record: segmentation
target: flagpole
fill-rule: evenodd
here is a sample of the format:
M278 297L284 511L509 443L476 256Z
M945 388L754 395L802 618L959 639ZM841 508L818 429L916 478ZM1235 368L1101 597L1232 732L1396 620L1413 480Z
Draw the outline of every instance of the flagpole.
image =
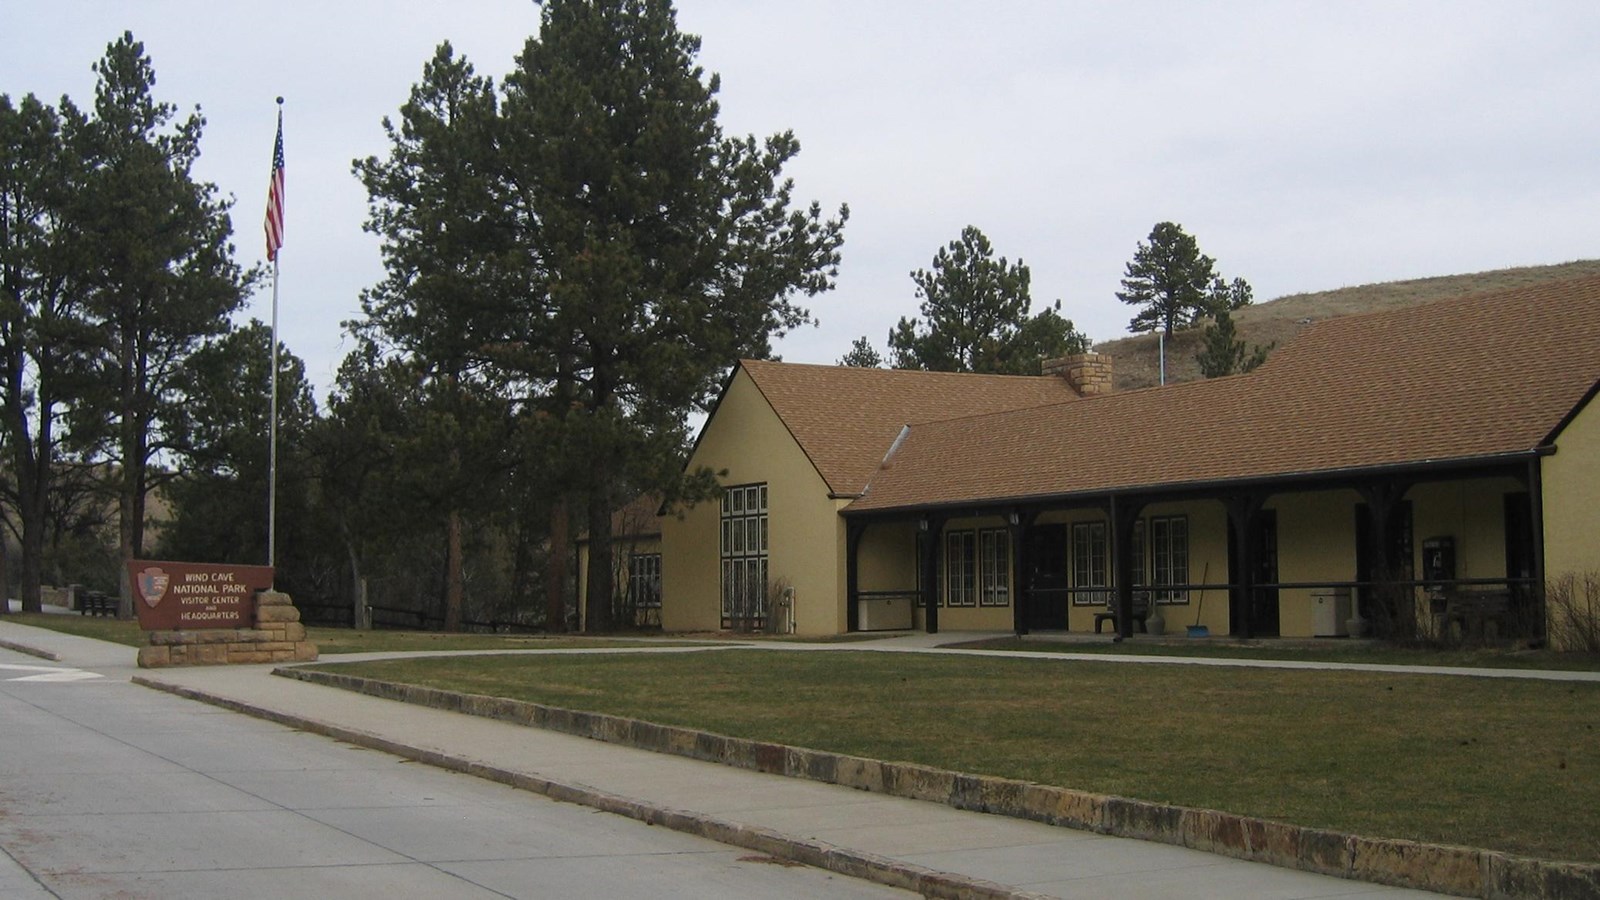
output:
M271 343L270 364L271 398L270 403L269 450L268 547L267 566L276 567L276 505L279 373L278 358L278 304L282 231L282 110L284 99L280 96L275 99L279 107L278 126L274 154L274 204L278 216L276 233L271 230L273 210L269 209L269 254L272 258L273 267L272 280L273 284L270 339Z
M273 266L272 318L271 325L271 398L269 438L269 478L268 567L276 566L276 506L278 409L278 301L279 261L274 259Z

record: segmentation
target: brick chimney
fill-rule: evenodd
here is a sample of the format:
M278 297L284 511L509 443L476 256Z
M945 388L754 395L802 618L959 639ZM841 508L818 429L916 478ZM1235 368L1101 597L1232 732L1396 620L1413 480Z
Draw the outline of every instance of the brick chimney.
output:
M1061 358L1045 360L1041 364L1041 374L1063 377L1079 395L1086 397L1112 393L1112 357L1102 354L1090 352Z

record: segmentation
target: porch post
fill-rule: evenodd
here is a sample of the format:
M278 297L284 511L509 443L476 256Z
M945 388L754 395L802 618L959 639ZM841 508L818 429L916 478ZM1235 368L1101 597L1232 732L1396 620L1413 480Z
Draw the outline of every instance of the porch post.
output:
M847 555L846 564L847 571L846 604L847 632L855 632L859 630L859 570L858 553L860 542L866 528L866 523L855 519L846 519L846 530Z
M1374 633L1384 637L1393 637L1396 625L1394 620L1398 610L1392 553L1394 515L1401 499L1409 488L1409 484L1398 482L1379 482L1357 487L1368 505L1371 539L1372 579L1374 586L1369 595L1372 600L1366 616Z
M938 604L939 590L938 577L942 530L944 523L944 517L928 515L919 521L919 539L922 543L922 584L926 633L938 634Z
M1540 456L1529 460L1528 479L1528 490L1532 538L1530 551L1531 561L1531 576L1534 581L1530 593L1538 616L1537 637L1548 641L1548 613L1545 590L1546 586L1544 528L1542 494L1542 469Z
M1257 569L1256 547L1253 539L1260 513L1265 501L1265 494L1251 493L1230 496L1224 499L1229 522L1234 534L1238 572L1229 571L1229 580L1239 586L1237 603L1230 607L1230 630L1247 639L1254 637L1255 580Z
M1145 503L1113 495L1109 500L1109 528L1111 540L1111 576L1114 580L1118 636L1123 640L1133 636L1133 580L1130 569L1130 551L1134 527Z

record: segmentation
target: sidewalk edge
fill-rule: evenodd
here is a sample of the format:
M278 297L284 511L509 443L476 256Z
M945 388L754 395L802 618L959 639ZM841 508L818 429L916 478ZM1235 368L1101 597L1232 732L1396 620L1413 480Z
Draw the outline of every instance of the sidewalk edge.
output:
M1206 809L1176 806L996 777L968 774L908 763L897 763L732 737L610 715L299 668L277 668L274 675L443 710L511 722L627 746L744 768L1104 834L1176 845L1234 858L1365 882L1482 898L1549 898L1553 900L1600 900L1600 864L1553 861L1473 848L1355 835Z
M647 803L575 783L565 783L445 753L423 749L382 736L260 706L140 674L131 678L132 683L374 750L543 795L559 801L578 804L783 859L945 900L1050 900L1046 895L1021 891L1008 886L955 873L939 871L814 840L790 836L765 828L726 821L708 815Z

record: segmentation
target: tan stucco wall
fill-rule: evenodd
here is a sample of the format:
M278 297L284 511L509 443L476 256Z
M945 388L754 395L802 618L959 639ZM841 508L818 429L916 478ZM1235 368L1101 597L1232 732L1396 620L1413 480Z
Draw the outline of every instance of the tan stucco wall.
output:
M858 588L863 591L909 591L917 588L918 576L916 569L918 531L914 521L899 522L875 522L867 526L858 549Z
M1355 506L1361 496L1354 490L1277 495L1266 506L1276 511L1278 534L1278 576L1280 583L1353 581L1356 573L1355 540ZM1285 637L1309 637L1314 635L1312 589L1284 589L1279 592L1280 634Z
M1555 454L1542 460L1546 583L1554 583L1574 575L1581 585L1585 575L1600 574L1600 402L1591 401L1557 437ZM1551 636L1560 639L1561 623L1554 620L1561 612L1552 606Z
M711 467L724 485L767 483L769 531L768 580L784 579L794 588L796 632L800 634L831 634L844 630L843 520L836 513L842 502L828 498L828 488L749 377L742 370L737 373L711 420L707 422L689 468ZM663 627L667 630L717 630L720 626L719 502L710 501L663 520Z
M1505 478L1417 485L1407 495L1413 502L1414 530L1417 556L1412 565L1420 578L1422 573L1422 547L1425 541L1438 537L1454 538L1457 578L1505 578L1505 496L1509 493L1524 491L1525 487L1514 479Z
M1545 568L1549 576L1600 570L1600 402L1591 401L1559 435L1556 442L1556 453L1542 461L1543 503L1545 518Z
M1423 544L1431 538L1450 537L1455 541L1456 578L1505 578L1505 495L1524 489L1515 478L1495 478L1418 484L1403 497L1411 503L1413 546L1411 572L1421 578ZM1283 582L1348 582L1356 578L1356 508L1362 497L1354 490L1278 495L1268 506L1278 511L1279 580ZM1288 638L1313 636L1312 589L1286 589L1280 592L1280 634ZM1426 602L1425 594L1418 589L1418 602Z

